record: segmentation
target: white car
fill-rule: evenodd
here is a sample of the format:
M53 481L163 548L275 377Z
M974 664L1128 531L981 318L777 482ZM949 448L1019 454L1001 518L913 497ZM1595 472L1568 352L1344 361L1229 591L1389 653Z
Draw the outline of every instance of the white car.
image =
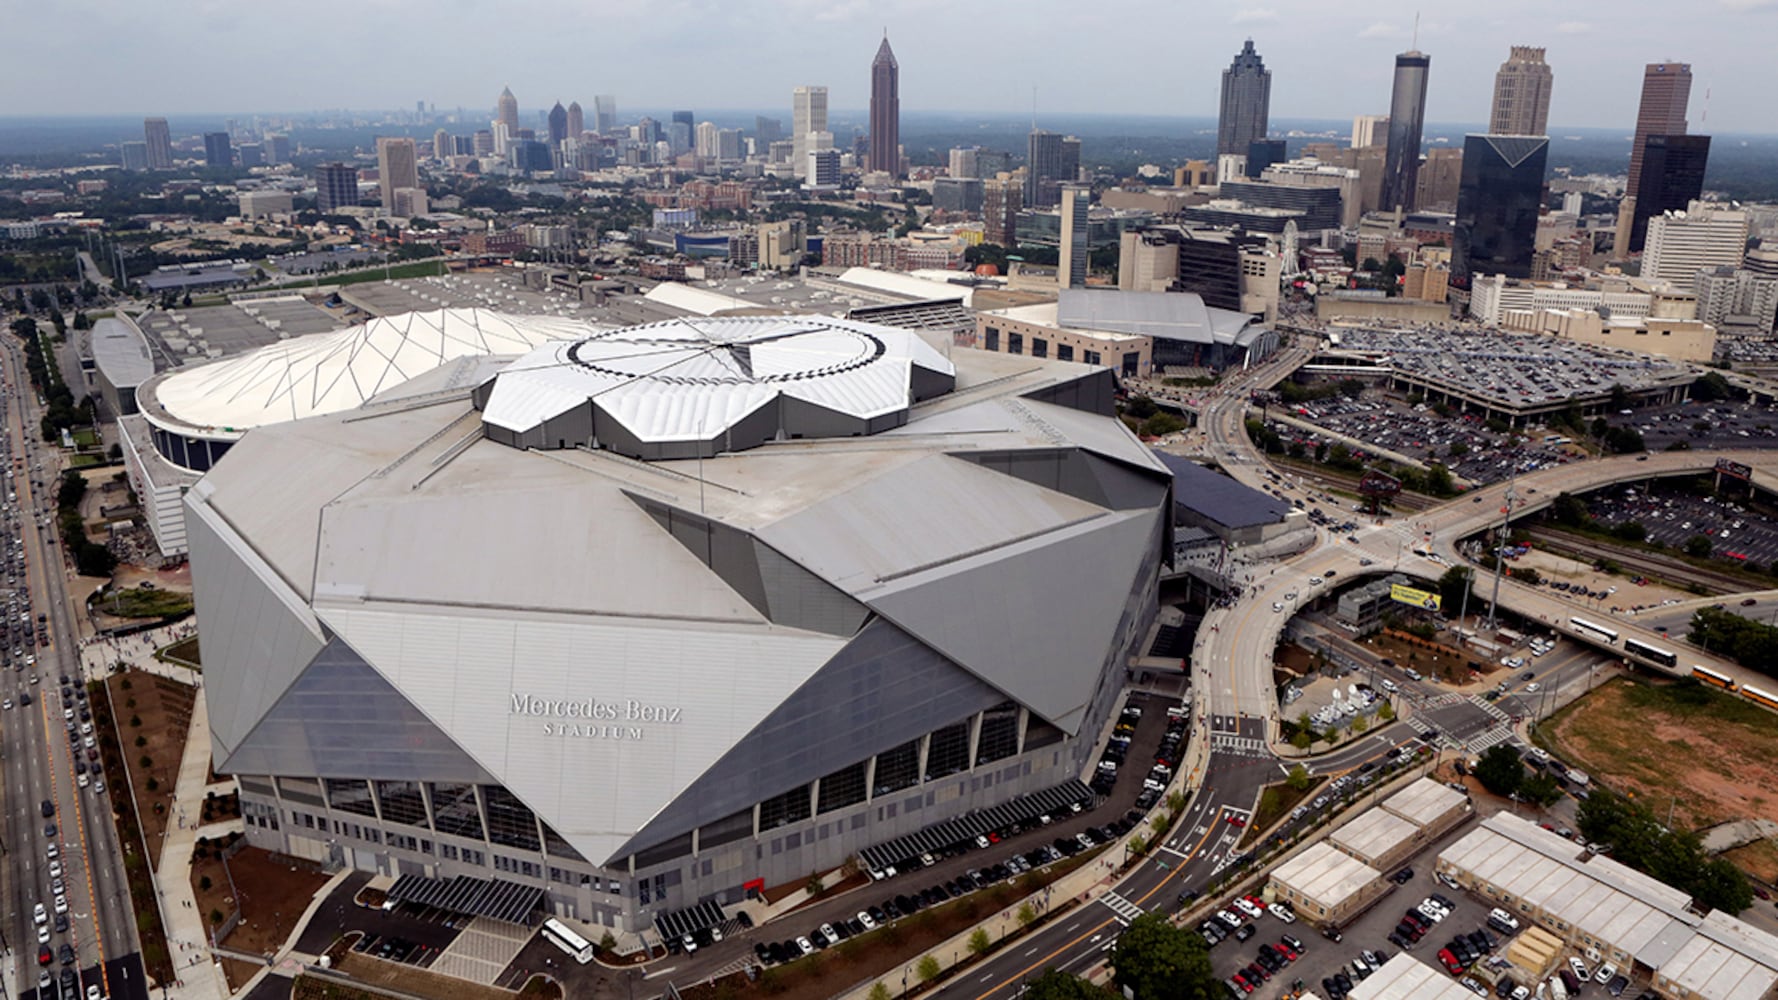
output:
M1577 956L1569 956L1568 963L1570 968L1577 978L1583 983L1591 979L1591 974L1584 962Z
M48 924L38 924L36 928L37 941L41 945L45 945L49 943L51 936L51 932Z
M876 922L867 911L860 911L855 918L867 931L876 929Z
M1275 902L1268 905L1267 909L1270 914L1276 918L1286 923L1294 923L1296 919L1295 915L1289 908L1278 902Z
M1247 899L1239 897L1233 900L1233 905L1249 918L1257 918L1263 915L1263 911L1256 905Z
M85 996L86 1000L105 1000L99 984L94 983L87 986L86 992Z
M1538 692L1540 688L1539 684L1535 682L1527 684L1524 689L1526 693L1534 694Z
M1594 981L1600 984L1607 984L1617 973L1617 969L1612 963L1604 963L1596 972L1594 976Z
M819 927L820 933L831 943L837 943L840 939L836 931L830 923L825 923Z
M53 905L56 915L65 915L68 911L68 906L65 895L59 894L54 897Z
M57 860L51 860L48 864L48 871L52 879L61 877L63 873L63 869L61 863Z
M809 938L805 936L800 936L795 939L796 946L804 956L814 953L815 949Z
M47 923L48 917L45 905L41 903L35 904L33 918L35 923L40 924Z

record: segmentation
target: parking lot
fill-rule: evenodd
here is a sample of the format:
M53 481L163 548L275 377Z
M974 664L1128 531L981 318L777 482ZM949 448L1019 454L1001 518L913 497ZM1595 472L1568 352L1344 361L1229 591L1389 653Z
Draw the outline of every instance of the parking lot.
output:
M1650 451L1664 450L1677 444L1693 449L1748 448L1778 448L1778 414L1769 407L1746 402L1734 403L1723 401L1714 403L1689 402L1681 405L1634 410L1631 414L1617 414L1607 419L1613 425L1633 428L1642 434L1646 445Z
M1587 495L1588 511L1600 522L1613 526L1634 522L1646 528L1648 540L1682 551L1692 537L1708 536L1713 557L1768 569L1778 557L1778 525L1759 511L1749 507L1745 498L1698 496L1657 484L1653 493L1636 486L1613 487Z
M1298 983L1327 1000L1338 1000L1380 963L1403 952L1436 969L1456 969L1454 976L1479 995L1512 996L1512 985L1525 985L1527 995L1536 992L1537 983L1509 984L1504 993L1497 992L1505 950L1514 932L1508 925L1489 922L1493 904L1437 879L1433 871L1438 854L1472 829L1478 817L1471 817L1389 873L1391 888L1362 913L1328 936L1302 920L1287 922L1269 912L1256 916L1238 911L1232 898L1223 909L1238 919L1240 928L1210 947L1213 969L1235 996L1277 997L1289 994ZM1280 944L1298 955L1274 971L1260 965L1261 945L1269 945L1275 955L1283 955ZM1417 938L1405 937L1400 930L1407 919L1426 926ZM1248 990L1232 978L1238 973L1245 979L1258 979L1258 985ZM1623 995L1632 996L1646 983L1622 985ZM1445 962L1439 952L1450 951L1452 963ZM1588 990L1607 991L1596 984ZM1420 910L1429 899L1434 904Z
M1368 389L1357 398L1336 397L1289 408L1295 417L1332 431L1425 462L1436 460L1455 474L1478 484L1507 480L1516 472L1527 472L1564 463L1568 457L1556 443L1512 443L1509 435L1490 429L1477 413L1441 415L1425 403L1410 405L1403 399ZM1269 426L1288 441L1300 441L1312 455L1324 441L1317 436L1275 421ZM1353 448L1354 457L1363 462L1368 456Z

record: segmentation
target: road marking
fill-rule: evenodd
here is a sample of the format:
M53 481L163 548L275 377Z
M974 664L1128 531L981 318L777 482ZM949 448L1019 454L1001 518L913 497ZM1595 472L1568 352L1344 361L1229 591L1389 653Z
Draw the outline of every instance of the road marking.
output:
M645 974L643 978L647 980L653 979L673 972L677 970L677 965L669 967Z

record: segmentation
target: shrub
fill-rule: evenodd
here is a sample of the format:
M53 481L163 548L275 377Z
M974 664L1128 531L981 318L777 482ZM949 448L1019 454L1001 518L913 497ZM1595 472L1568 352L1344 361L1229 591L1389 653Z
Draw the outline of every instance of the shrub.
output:
M200 877L199 884L200 891L207 891L211 889L213 884L212 879L206 875Z

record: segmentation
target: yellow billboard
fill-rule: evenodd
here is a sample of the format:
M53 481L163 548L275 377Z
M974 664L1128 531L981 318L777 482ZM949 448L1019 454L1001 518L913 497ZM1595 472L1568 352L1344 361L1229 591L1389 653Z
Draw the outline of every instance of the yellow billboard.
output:
M1441 607L1441 598L1438 594L1398 584L1392 584L1390 593L1391 599L1397 602L1432 611L1439 611Z

